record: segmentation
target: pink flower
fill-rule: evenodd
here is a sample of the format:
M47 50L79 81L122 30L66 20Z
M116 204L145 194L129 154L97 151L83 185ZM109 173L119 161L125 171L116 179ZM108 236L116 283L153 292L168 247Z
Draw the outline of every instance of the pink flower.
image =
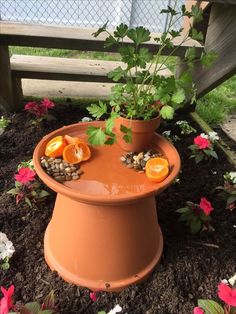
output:
M29 111L34 110L35 110L35 109L37 106L36 102L29 102L26 104L25 105L24 109Z
M203 310L199 307L195 307L193 313L194 314L204 314L205 313L204 310Z
M199 135L200 136L195 137L194 140L194 144L198 146L199 149L202 149L209 148L210 144L210 141L208 139L204 138Z
M210 214L214 209L209 201L204 197L202 197L200 202L199 207L202 209L206 216L210 215Z
M19 173L15 175L15 180L23 184L27 184L28 182L36 180L35 179L35 175L36 175L35 171L31 170L31 169L27 167L25 168L20 168L18 172Z
M14 285L11 285L7 291L4 287L1 287L1 290L4 296L0 301L0 314L8 314L10 309L13 307L12 296L14 292Z
M97 300L97 297L96 292L91 292L89 293L90 299L94 302L98 301Z
M51 101L47 98L46 98L41 102L41 106L47 109L53 108L55 106L54 102Z
M218 286L218 294L219 298L227 304L232 306L236 306L236 289L233 289L226 284L224 283L220 283Z

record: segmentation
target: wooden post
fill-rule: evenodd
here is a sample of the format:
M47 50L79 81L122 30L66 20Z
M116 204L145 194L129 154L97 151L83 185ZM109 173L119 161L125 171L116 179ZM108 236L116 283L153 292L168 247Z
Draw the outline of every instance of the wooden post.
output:
M0 106L1 110L6 111L10 111L14 110L14 106L12 90L12 81L11 77L10 60L9 51L8 46L0 46Z
M196 64L193 78L197 91L197 96L200 97L219 85L224 81L236 73L236 38L235 34L236 24L236 5L228 4L212 3L210 18L205 43L205 51L208 52L212 50L216 52L218 56L212 67L209 69L204 69L200 64Z

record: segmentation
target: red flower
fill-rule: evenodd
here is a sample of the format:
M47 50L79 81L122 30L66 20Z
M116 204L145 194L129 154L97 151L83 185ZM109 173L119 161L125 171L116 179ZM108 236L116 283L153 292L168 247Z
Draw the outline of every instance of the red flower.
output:
M202 149L209 148L210 144L210 141L208 139L204 138L199 135L200 136L195 137L194 140L194 144L198 146L199 149Z
M47 98L46 98L41 102L41 106L47 109L53 108L55 106L54 102L51 101Z
M47 114L48 109L46 108L48 107L39 105L35 102L28 102L25 106L25 110L29 111L30 112L38 117L40 117L45 114Z
M97 297L96 292L91 292L89 293L90 299L94 302L98 301L97 300Z
M35 179L35 175L36 175L35 171L34 171L27 167L28 168L21 168L19 169L18 174L15 175L15 180L23 184L27 184L28 182L36 180Z
M204 310L203 310L199 307L195 307L193 313L194 314L204 314L205 313Z
M199 207L202 209L206 216L210 215L210 214L214 209L211 204L207 199L203 197L200 202Z
M219 298L227 304L231 306L236 306L236 289L233 289L226 284L224 283L220 283L218 286L218 294Z
M0 301L0 314L8 314L10 309L13 307L12 296L14 292L14 285L11 285L9 289L7 290L3 287L1 287L1 290L4 296Z

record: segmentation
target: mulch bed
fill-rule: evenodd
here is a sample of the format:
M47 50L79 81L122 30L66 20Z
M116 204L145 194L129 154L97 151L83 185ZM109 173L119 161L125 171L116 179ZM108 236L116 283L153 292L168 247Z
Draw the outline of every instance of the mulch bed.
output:
M16 206L14 198L5 193L14 186L13 176L20 161L31 159L33 151L38 141L46 134L62 126L77 122L84 116L88 115L86 111L77 107L68 105L56 107L53 113L58 120L47 123L43 123L41 127L36 129L30 126L30 119L25 112L7 115L13 120L11 124L0 138L0 231L6 233L8 237L14 244L16 251L10 262L12 267L7 271L0 270L0 284L7 287L11 284L15 285L15 300L25 302L36 300L41 302L51 289L55 290L58 312L66 314L79 313L96 313L100 310L110 311L117 303L123 308L122 313L171 314L191 314L198 298L206 298L217 299L217 285L222 279L231 277L236 271L236 253L235 246L236 240L235 213L225 210L225 203L214 188L223 184L223 175L226 171L233 170L231 166L223 155L218 151L219 161L202 162L196 166L194 160L189 159L190 152L187 147L192 144L194 135L182 135L181 140L175 144L180 154L182 162L182 171L180 175L180 184L174 184L158 197L158 215L164 238L164 252L160 263L147 281L141 284L126 289L120 293L99 292L97 303L90 300L87 290L65 282L49 269L44 260L43 253L43 239L45 230L52 214L55 197L55 192L51 193L45 204L31 209L22 204ZM212 215L215 232L196 235L191 235L183 224L178 221L178 215L175 210L184 206L187 199L198 203L203 196L211 201L215 209ZM175 130L174 123L166 128Z

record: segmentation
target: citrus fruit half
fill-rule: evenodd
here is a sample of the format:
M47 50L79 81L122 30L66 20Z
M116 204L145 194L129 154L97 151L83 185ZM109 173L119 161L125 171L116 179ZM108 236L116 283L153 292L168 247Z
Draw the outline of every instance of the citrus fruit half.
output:
M152 158L148 160L145 167L146 173L147 178L151 181L156 182L160 182L162 181L168 176L169 172L169 165L167 160L163 158L159 157L155 157L157 158Z
M63 137L61 136L57 136L52 139L47 143L45 151L45 155L51 157L57 157L62 156L64 148L65 148L67 144Z
M91 152L87 144L83 142L80 143L72 144L67 145L64 149L63 154L63 160L71 164L76 164L81 162L82 161L88 160L91 156Z
M86 142L82 139L78 137L74 137L67 135L65 135L64 138L66 140L67 144L72 144L81 143L81 142L85 143Z

